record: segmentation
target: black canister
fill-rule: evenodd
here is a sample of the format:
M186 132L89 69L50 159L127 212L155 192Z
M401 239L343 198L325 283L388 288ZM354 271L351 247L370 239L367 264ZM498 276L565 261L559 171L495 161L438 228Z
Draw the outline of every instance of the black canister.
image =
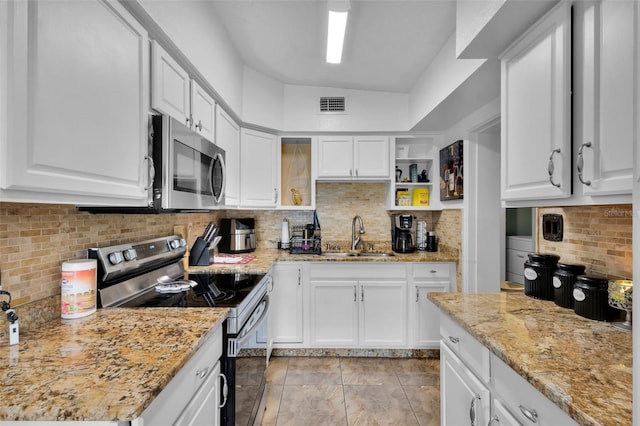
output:
M585 266L578 264L572 264L558 263L553 279L554 295L554 300L556 305L566 308L574 309L573 288L578 276L583 275L585 271Z
M525 295L535 298L545 300L554 300L553 275L555 271L559 256L551 254L545 254L531 253L527 256L529 260L524 262L525 290Z
M614 312L608 303L608 279L601 277L582 275L577 278L573 291L575 313L583 317L595 320L604 321L611 321Z

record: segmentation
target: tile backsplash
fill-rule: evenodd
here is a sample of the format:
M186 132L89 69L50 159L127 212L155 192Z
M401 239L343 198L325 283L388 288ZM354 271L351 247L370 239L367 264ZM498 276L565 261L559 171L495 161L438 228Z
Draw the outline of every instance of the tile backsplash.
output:
M586 273L611 278L624 278L628 279L632 277L632 208L631 204L621 205L582 206L545 208L539 208L537 214L538 234L536 240L537 253L550 253L559 255L561 263L581 264L586 266ZM563 241L557 242L544 240L542 236L542 215L547 213L561 214L563 218Z
M59 205L0 202L0 266L3 289L11 292L14 306L36 301L60 294L60 265L67 260L86 257L86 250L91 247L111 245L172 234L176 225L190 230L188 245L192 244L208 222L224 217L252 217L256 219L257 246L261 248L276 247L281 235L281 222L286 217L293 223L307 223L312 221L312 212L285 210L227 210L208 213L157 214L92 214L78 211L73 205ZM351 219L356 215L362 216L366 232L362 237L365 242L374 242L379 249L390 249L390 217L385 208L386 188L384 183L317 183L317 210L322 229L323 242L351 242ZM440 240L440 248L461 251L461 210L447 210L440 212L411 212L421 220L427 220L428 230L435 230Z

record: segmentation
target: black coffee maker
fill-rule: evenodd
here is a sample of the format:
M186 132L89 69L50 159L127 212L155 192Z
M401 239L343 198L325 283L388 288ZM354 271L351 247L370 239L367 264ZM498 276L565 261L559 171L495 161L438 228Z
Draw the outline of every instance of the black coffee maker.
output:
M416 250L415 240L416 236L416 223L417 225L416 217L405 214L401 214L397 215L391 215L391 227L392 249L394 252L401 253L410 253Z

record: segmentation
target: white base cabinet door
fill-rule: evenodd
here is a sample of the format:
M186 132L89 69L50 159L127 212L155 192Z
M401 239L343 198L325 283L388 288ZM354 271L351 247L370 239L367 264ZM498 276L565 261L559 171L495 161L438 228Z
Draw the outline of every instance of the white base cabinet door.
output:
M391 347L405 347L407 343L407 281L367 281L360 282L359 329L359 345L368 348Z
M441 394L441 425L486 425L490 418L490 391L443 342L440 348L441 378L440 382Z
M118 2L93 0L84 2L68 1L14 1L0 3L0 11L10 23L0 36L3 45L10 48L0 54L7 80L3 111L7 116L0 142L0 197L4 200L73 203L77 204L146 206L148 196L147 186L149 171L147 160L148 144L149 78L149 44L147 32Z
M572 194L571 171L571 30L571 5L564 1L546 15L501 56L501 115L502 201L568 198Z
M357 281L319 281L311 280L310 285L310 324L311 328L310 337L312 347L356 347L358 343L358 307L357 303L358 285Z
M414 282L415 295L413 299L413 330L412 347L417 348L438 348L440 339L439 324L439 319L440 311L432 302L428 300L428 293L433 292L449 292L451 285L449 281L437 281L435 282Z
M176 425L192 426L207 425L216 426L220 425L220 413L221 395L220 386L221 370L220 363L218 361L188 405L180 415L176 421Z
M274 265L273 274L273 289L270 295L270 322L272 329L271 334L274 340L274 344L303 343L304 339L303 330L303 298L302 271L303 267L302 262L288 263L282 263L278 262Z

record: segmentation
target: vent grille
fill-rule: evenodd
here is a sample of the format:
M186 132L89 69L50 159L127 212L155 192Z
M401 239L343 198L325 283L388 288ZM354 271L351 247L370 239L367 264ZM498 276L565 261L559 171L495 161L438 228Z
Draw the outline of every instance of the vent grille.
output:
M326 113L345 112L345 96L340 96L336 97L320 97L320 112Z

